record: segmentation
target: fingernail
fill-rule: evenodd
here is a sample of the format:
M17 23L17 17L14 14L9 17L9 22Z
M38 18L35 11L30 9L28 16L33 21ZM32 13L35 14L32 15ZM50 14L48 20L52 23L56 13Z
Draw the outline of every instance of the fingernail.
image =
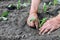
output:
M41 34L44 35L44 33Z
M46 33L49 34L50 34L50 32Z
M36 24L36 29L38 29L38 26Z

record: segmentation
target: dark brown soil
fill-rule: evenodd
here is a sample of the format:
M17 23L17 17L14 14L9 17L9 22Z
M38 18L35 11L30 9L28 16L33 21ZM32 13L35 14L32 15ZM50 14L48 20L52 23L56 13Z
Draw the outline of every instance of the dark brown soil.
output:
M60 40L60 29L57 30L53 32L50 35L45 34L45 35L40 35L38 34L39 31L37 29L31 28L27 25L26 21L27 19L30 7L27 7L23 9L17 10L16 9L15 10L9 10L11 12L9 14L7 17L9 19L7 21L0 21L0 40ZM38 12L39 13L38 15L40 19L44 17L50 18L56 16L58 14L58 11L56 9L59 9L59 6L56 6L56 9L54 9L54 7L52 5L51 8L48 13L45 14L45 13L41 12L42 9L41 9L42 8L42 5L43 3L40 4ZM18 3L16 1L2 1L0 2L0 16L3 11L7 11L8 9L4 7L7 6L8 4L13 3L14 4ZM52 9L53 8L53 9ZM54 11L55 10L55 11Z

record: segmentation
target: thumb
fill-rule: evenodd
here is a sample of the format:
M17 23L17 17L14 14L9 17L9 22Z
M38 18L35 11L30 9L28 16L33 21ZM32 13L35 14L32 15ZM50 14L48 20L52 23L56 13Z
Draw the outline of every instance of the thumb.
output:
M35 22L36 29L38 29L38 21Z

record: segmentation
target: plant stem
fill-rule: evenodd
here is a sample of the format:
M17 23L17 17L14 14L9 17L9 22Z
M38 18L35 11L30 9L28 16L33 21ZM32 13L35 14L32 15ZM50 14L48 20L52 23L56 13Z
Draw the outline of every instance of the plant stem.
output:
M59 1L55 0L53 1L54 5L55 6L58 2Z
M44 13L46 13L47 9L47 6L45 2L43 6Z
M41 24L39 20L39 28L46 22L47 18L43 18L41 21Z
M20 0L18 0L17 9L20 9L21 6L20 3L21 5Z

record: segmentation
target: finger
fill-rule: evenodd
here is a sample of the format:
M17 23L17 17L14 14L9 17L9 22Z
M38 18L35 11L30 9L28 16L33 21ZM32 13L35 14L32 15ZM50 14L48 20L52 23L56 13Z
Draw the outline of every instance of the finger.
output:
M50 34L54 29L53 27L47 34Z
M34 27L34 22L32 22L34 21L30 22L30 26L33 27Z
M30 27L30 23L28 22L27 23Z
M27 24L32 27L34 26L33 20L32 22L31 22L27 20Z
M38 22L36 20L35 24L37 30L38 28Z
M39 30L43 29L41 28L43 27L39 28Z
M51 29L45 29L43 33L41 34L43 35L49 31Z
M43 25L39 30L43 30L41 29L47 27L45 26L47 25Z
M40 34L42 34L45 29L46 28L42 28L39 33Z

